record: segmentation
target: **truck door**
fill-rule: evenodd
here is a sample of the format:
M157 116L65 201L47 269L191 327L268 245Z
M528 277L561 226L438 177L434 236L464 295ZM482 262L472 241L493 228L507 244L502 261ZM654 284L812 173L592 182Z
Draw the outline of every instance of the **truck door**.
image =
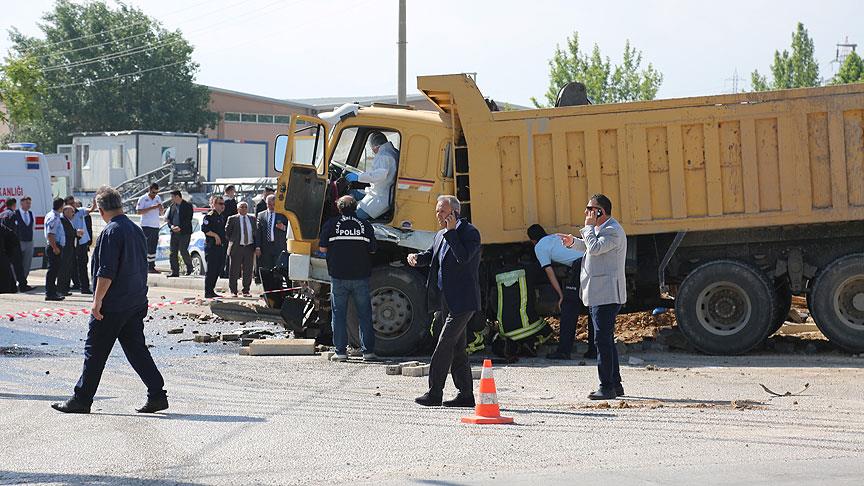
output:
M304 245L292 244L292 251L299 251L298 246L309 246L318 238L328 182L327 161L329 157L327 144L328 125L323 121L315 117L296 115L291 118L289 134L278 135L275 145L274 169L279 173L276 197L276 209L287 217L291 225L294 242Z

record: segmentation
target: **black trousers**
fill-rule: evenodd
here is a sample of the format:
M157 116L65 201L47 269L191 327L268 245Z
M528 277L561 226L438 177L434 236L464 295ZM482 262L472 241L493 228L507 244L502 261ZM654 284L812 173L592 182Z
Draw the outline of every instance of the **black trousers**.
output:
M157 251L159 235L159 228L149 227L141 227L145 235L147 248L147 254L148 268L151 269L155 268L156 255Z
M83 244L76 247L75 252L75 262L73 271L73 275L78 277L74 279L82 292L91 290L88 272L89 254L89 244Z
M70 283L75 267L75 257L76 247L74 246L68 245L61 248L60 263L57 278L57 292L61 295L65 295L70 290Z
M590 306L589 309L595 330L595 339L598 356L597 363L601 389L608 391L612 390L614 386L621 384L620 368L618 354L614 341L615 319L622 305L619 304L608 304L596 306Z
M430 365L429 384L430 394L441 397L449 370L456 388L463 394L473 396L473 384L471 370L467 355L467 325L475 313L471 311L455 315L452 315L442 292L441 299L441 311L438 318L445 320L436 346L432 356Z
M119 340L128 361L147 387L149 399L165 399L164 381L152 358L145 341L143 320L147 313L147 306L141 308L119 312L103 312L103 320L98 320L90 316L89 329L85 344L83 369L82 374L74 389L74 397L85 404L92 404L96 392L107 360L115 342Z
M179 275L179 267L178 252L182 256L186 269L186 275L191 274L193 267L192 260L188 250L189 242L190 244L191 235L183 235L175 233L172 233L170 239L169 261L172 275Z
M225 265L226 251L225 245L209 247L205 249L207 266L205 281L205 297L215 293L215 287L218 280Z
M58 277L60 272L62 249L61 250L61 255L55 255L50 245L45 250L47 257L48 268L47 268L45 288L46 290L46 296L51 297L58 295L57 285Z
M588 345L590 350L595 348L594 337L594 329L591 317L587 307L583 303L577 290L566 287L563 290L564 297L562 302L560 320L560 334L557 352L568 355L572 353L578 319L580 315L588 314Z

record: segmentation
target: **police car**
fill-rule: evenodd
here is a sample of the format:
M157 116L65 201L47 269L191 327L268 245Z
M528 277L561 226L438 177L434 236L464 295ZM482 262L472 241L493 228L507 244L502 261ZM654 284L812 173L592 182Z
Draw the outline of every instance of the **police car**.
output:
M199 276L204 276L206 272L205 245L206 236L201 230L202 221L204 216L209 209L195 209L192 221L192 232L188 250L191 257L193 266L192 275ZM155 263L158 270L162 270L170 272L170 262L169 258L170 250L170 240L171 232L167 223L161 226L160 229ZM184 275L186 272L185 264L181 255L177 254L180 268L180 275Z

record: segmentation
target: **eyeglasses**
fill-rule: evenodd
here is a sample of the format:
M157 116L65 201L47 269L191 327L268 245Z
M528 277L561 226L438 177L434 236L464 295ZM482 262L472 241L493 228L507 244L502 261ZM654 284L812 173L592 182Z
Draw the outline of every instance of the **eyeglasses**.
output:
M586 211L598 210L602 210L602 208L600 207L590 206L586 206Z

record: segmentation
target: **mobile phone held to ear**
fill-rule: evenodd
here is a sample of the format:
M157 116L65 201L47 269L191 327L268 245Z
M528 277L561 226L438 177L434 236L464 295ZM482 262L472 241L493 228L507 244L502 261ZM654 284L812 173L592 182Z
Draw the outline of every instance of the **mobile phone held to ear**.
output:
M597 209L595 215L596 213L596 217L598 218L602 217L603 213L602 209Z
M460 217L460 215L458 211L453 211L451 214L451 215L454 219L458 221Z

